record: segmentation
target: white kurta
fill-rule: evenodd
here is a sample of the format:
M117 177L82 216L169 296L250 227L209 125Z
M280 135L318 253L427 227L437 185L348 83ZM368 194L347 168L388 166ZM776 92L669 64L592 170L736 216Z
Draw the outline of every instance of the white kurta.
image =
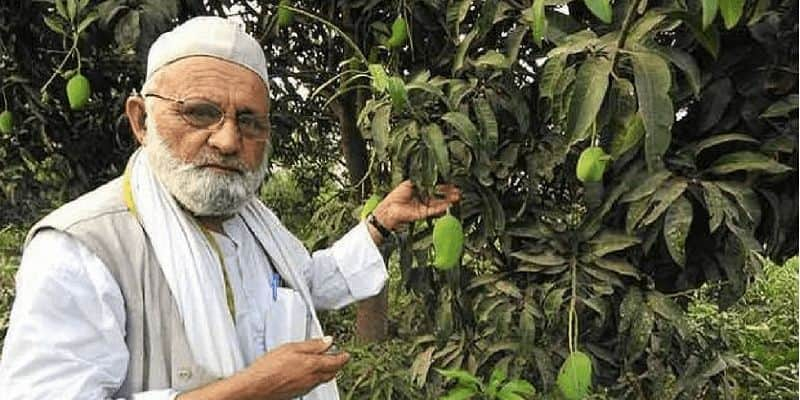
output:
M17 295L11 313L10 326L0 361L0 389L3 399L57 398L62 399L108 399L120 386L125 376L129 357L125 341L125 313L123 299L118 285L100 260L80 243L63 233L55 231L43 231L35 236L24 253L17 278ZM226 236L214 234L222 251L236 307L236 331L246 365L269 349L268 329L286 322L269 320L272 295L270 280L273 271L267 258L239 217L223 223ZM387 275L383 259L371 238L365 224L361 223L328 249L315 252L310 263L302 272L317 309L339 308L361 298L366 291L384 281ZM133 399L172 400L179 393L172 388L135 394ZM275 319L291 318L278 314Z

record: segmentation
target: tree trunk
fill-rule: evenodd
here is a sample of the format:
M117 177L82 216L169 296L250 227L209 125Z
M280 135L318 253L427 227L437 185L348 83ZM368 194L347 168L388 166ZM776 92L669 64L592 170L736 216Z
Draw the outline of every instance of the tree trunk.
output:
M356 104L356 96L351 94L341 96L334 109L340 122L342 138L341 143L341 149L344 156L349 175L350 182L354 184L361 181L367 172L368 164L368 155L365 141L358 130L357 123L358 110ZM388 301L387 289L385 288L376 296L362 301L357 304L356 333L358 340L362 342L370 342L386 340L388 333L388 321L387 317ZM370 193L369 182L365 181L366 186L362 193Z

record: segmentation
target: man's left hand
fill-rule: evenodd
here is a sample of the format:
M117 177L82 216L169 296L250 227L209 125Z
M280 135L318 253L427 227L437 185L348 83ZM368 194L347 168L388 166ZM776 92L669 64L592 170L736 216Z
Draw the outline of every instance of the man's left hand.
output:
M418 194L412 182L407 180L398 185L378 204L373 213L378 222L388 229L393 231L398 229L406 224L432 216L441 215L453 204L461 200L461 192L455 185L449 184L436 185L436 193L442 197L433 197L423 200L419 198Z

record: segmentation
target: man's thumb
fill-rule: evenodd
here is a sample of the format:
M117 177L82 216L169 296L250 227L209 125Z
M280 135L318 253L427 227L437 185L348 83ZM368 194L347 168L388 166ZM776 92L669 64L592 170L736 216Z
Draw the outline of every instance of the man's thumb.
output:
M296 343L296 350L300 352L307 353L312 353L317 354L321 353L325 351L332 345L333 339L331 336L327 336L318 339L314 339Z

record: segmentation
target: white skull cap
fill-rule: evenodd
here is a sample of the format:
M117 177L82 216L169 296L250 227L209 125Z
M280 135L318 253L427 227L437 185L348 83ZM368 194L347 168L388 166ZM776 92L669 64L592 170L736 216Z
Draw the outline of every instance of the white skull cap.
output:
M241 65L253 71L260 76L264 83L268 86L268 76L264 52L256 39L244 31L243 26L236 21L214 16L199 16L191 19L169 31L162 34L156 39L149 50L147 62L146 81L150 80L158 69L180 59L192 56L211 56Z

